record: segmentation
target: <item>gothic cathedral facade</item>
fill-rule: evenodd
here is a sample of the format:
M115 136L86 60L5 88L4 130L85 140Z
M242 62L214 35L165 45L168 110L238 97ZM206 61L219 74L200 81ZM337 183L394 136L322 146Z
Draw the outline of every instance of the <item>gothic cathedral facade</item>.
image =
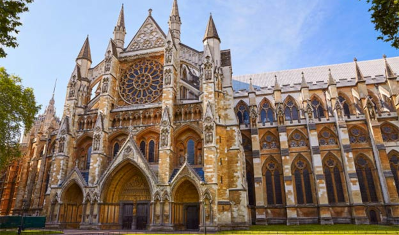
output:
M232 76L231 52L220 48L221 41L211 15L206 27L202 52L181 43L181 20L176 0L174 0L166 35L150 13L132 40L125 44L125 26L123 5L102 61L93 67L88 37L76 58L76 63L69 81L63 113L61 119L56 118L53 98L43 114L38 117L33 128L23 138L22 145L24 156L2 173L0 180L0 215L27 214L33 216L46 216L47 227L91 229L192 230L212 230L245 229L252 224L352 223L361 224L378 223L399 224L399 114L397 71L399 67L399 57L319 67L252 75ZM247 83L245 89L235 89Z

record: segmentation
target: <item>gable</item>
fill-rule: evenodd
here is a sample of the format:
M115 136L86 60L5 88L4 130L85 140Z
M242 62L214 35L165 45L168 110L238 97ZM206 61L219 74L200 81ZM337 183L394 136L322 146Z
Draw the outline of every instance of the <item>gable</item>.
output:
M156 22L152 17L153 16L148 16L126 49L126 51L134 51L150 49L155 48L161 48L165 46L166 40L166 36L162 30Z

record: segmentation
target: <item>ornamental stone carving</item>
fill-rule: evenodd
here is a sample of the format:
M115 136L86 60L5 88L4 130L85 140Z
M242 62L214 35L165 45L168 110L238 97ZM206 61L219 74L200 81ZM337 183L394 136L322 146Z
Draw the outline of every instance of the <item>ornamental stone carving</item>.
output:
M252 106L251 109L250 114L251 120L251 124L252 128L256 128L257 124L257 119L258 115L256 106Z
M165 49L165 63L168 64L172 63L172 51L173 49L171 41L168 41L167 43L167 47Z
M161 146L163 147L167 147L168 145L168 140L169 130L167 128L163 128L161 132Z
M205 57L206 61L204 65L204 74L205 80L211 80L212 78L212 63L210 61L210 57L208 56Z
M165 69L164 73L165 81L165 85L170 85L171 83L171 78L172 74L170 73L172 73L171 69Z
M65 136L61 136L59 139L59 144L58 151L59 153L63 153L64 152L65 144Z
M310 105L310 101L308 101L307 104L306 110L308 117L309 121L312 121L313 119L313 108L311 104Z
M97 133L99 134L95 134L94 136L93 145L93 150L95 151L99 151L100 149L101 134Z
M204 129L205 129L205 143L208 144L212 144L213 142L213 129L214 129L213 125L206 125Z
M104 70L105 72L109 72L111 68L112 57L111 52L109 49L107 52L107 55L105 59L105 63Z
M337 113L338 120L343 120L343 109L340 101L338 99L335 104L335 109Z
M285 120L285 116L283 106L282 104L278 104L277 107L277 117L278 125L284 125Z
M371 97L367 98L367 101L366 108L368 112L369 116L371 120L376 120L376 115L375 106L373 102L372 102L370 98Z
M102 93L107 93L108 91L108 87L109 81L108 77L105 77L102 82Z

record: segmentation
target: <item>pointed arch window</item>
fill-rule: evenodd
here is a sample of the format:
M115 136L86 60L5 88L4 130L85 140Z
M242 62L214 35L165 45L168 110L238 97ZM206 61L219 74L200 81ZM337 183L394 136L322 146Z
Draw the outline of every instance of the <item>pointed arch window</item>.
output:
M260 120L262 123L264 127L265 123L270 123L271 125L274 121L274 112L268 100L265 100L263 104L261 105L260 116Z
M282 171L277 162L273 160L270 160L265 163L265 167L264 172L263 174L265 178L264 182L266 183L266 188L267 204L270 205L278 205L283 204L283 197L282 190L283 188L282 183L283 185L282 176Z
M381 130L384 143L385 142L395 142L399 141L399 129L391 124L385 123L382 125L381 126Z
M295 130L291 135L289 141L289 146L292 147L303 147L308 145L307 141L307 137L301 132L297 130Z
M399 193L399 156L398 152L394 151L389 154L389 159L391 171L393 175L395 181L395 185L397 190L398 195Z
M316 118L320 120L320 119L325 117L324 110L322 106L322 104L318 98L314 97L313 98L311 102L311 106L312 104L313 110L314 118Z
M146 144L144 140L140 142L140 150L144 157L146 156Z
M249 124L249 116L248 107L242 102L241 101L237 108L237 115L240 126L242 124L245 124L247 127Z
M85 169L88 170L90 169L91 156L92 150L92 146L90 146L87 151L86 164Z
M261 148L262 150L273 149L278 149L279 147L279 142L276 136L270 132L267 132L263 137L261 140Z
M119 147L119 143L115 143L113 149L113 157L115 157L119 151L120 145Z
M299 122L299 111L297 106L294 101L290 98L289 99L285 105L285 119L288 121L293 122L293 120L298 120Z
M189 141L188 139L187 146L187 160L189 164L194 165L195 163L195 143L191 138Z
M311 172L310 167L308 163L303 157L300 157L294 162L293 167L293 172L295 185L296 193L297 204L308 204L313 203L313 196L311 182Z
M337 145L337 138L335 134L331 130L327 128L323 128L319 133L318 137L319 141L319 145L321 146L330 145Z
M350 118L350 114L351 115L349 106L348 102L343 96L339 96L338 98L342 106L344 111L344 115L348 118Z
M352 144L361 143L368 143L369 139L365 130L359 127L355 126L356 127L352 127L349 132L350 143Z
M328 200L330 204L335 203L345 202L343 187L342 176L342 168L339 161L334 157L332 156L327 156L324 160L323 168L326 182L327 190Z
M152 139L149 143L149 147L148 151L149 149L148 156L148 161L151 162L155 162L155 141L153 140Z
M377 194L375 186L374 176L373 174L374 168L372 164L368 158L366 156L360 155L356 160L356 165L355 163L356 171L360 187L361 195L363 203L368 202L378 202Z

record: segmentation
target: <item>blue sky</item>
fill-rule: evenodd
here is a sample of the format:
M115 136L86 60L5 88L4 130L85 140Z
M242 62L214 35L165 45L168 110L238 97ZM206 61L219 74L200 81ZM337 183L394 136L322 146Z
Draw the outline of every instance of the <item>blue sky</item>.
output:
M391 48L389 44L375 40L378 34L370 20L369 7L365 1L351 0L334 1L312 0L297 1L281 0L277 1L263 0L178 0L182 23L182 42L198 50L202 50L202 40L210 12L212 12L222 43L222 49L231 49L232 53L233 73L236 75L314 66L350 62L355 56L360 60L380 59L384 53L389 57L398 56L398 50ZM34 88L37 102L45 107L51 97L55 80L58 79L55 97L58 115L62 115L67 84L75 64L75 59L87 35L89 35L93 62L93 66L102 61L109 39L112 35L122 2L125 6L125 20L127 32L125 46L132 38L147 16L149 7L153 9L152 15L165 32L167 32L167 23L173 0L111 0L70 0L66 1L36 0L30 7L30 11L22 15L23 25L18 36L19 47L15 49L5 49L8 54L7 59L0 59L0 66L4 66L9 73L19 75L23 80L24 85Z

